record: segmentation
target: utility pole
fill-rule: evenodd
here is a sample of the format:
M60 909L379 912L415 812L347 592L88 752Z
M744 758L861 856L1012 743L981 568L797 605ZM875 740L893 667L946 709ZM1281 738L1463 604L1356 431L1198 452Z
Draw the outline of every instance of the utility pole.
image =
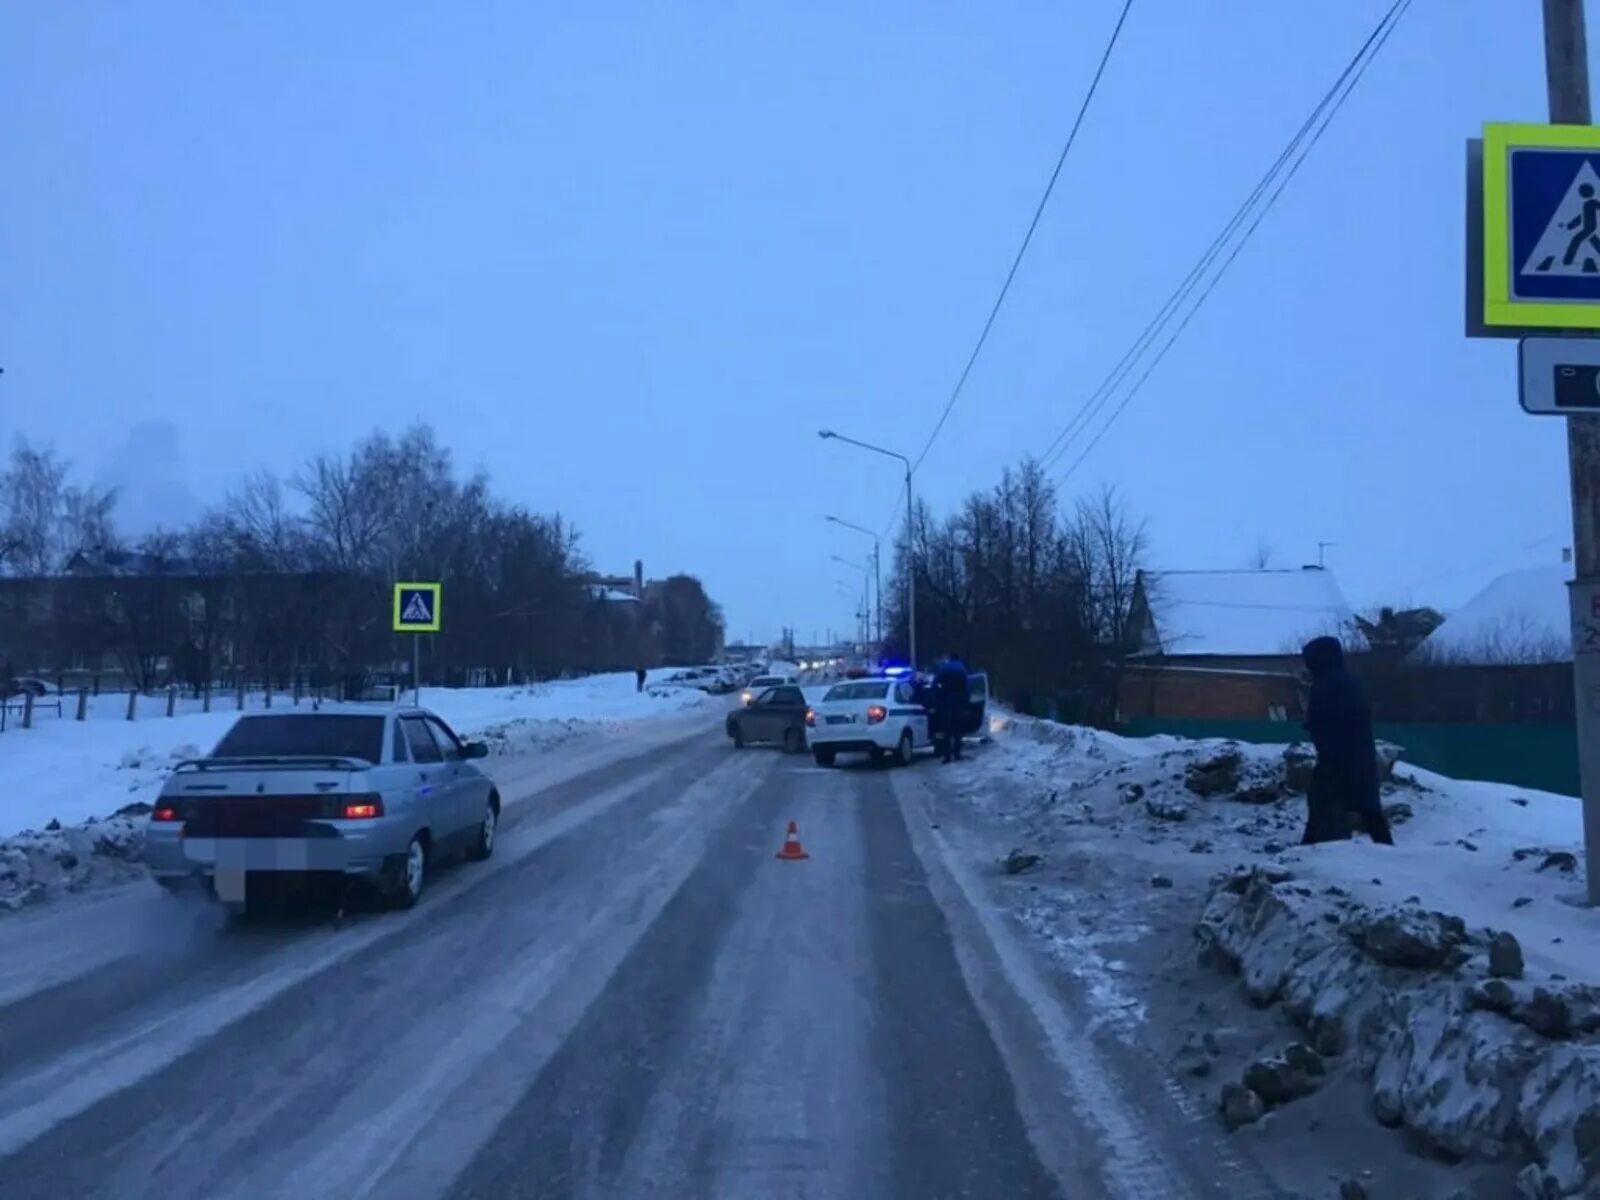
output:
M1574 414L1566 416L1576 578L1570 588L1574 631L1594 620L1600 597L1600 415ZM1549 118L1553 124L1590 125L1591 113L1583 0L1542 0ZM1600 655L1581 653L1574 644L1575 719L1579 759L1589 904L1600 906Z

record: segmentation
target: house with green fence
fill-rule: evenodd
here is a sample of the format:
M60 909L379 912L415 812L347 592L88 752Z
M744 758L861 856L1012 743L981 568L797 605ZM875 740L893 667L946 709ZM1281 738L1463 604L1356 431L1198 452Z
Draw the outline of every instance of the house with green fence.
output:
M1377 736L1405 747L1405 761L1453 776L1491 780L1576 795L1578 774L1564 568L1552 567L1502 576L1447 618L1420 644L1401 657L1369 645L1330 570L1145 572L1138 578L1131 617L1140 648L1126 663L1117 690L1118 729L1135 736L1160 733L1282 744L1300 740L1305 691L1298 648L1313 636L1330 633L1344 640L1352 668L1371 694Z

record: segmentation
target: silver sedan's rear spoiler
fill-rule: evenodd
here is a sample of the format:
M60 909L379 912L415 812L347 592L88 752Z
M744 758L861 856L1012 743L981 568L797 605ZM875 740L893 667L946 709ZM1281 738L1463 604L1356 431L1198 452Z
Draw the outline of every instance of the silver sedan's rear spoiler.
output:
M352 771L370 769L374 764L364 759L348 756L324 755L279 755L271 756L228 757L182 760L175 765L174 773L192 771L253 769L260 770L316 769L345 770Z

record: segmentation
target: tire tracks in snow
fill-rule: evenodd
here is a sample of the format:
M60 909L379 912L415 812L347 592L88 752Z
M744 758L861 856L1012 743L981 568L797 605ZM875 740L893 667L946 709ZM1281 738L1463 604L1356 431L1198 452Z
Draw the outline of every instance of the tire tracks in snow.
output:
M370 953L380 957L398 945L439 936L458 909L524 865L530 856L635 798L662 787L675 796L683 787L669 788L673 776L703 774L708 740L704 736L679 742L667 755L641 768L638 758L625 761L625 778L529 827L523 811L503 836L496 857L487 864L446 874L429 892L422 905L411 913L387 914L337 930L322 930L275 947L269 956L250 963L248 976L193 997L182 996L183 978L175 972L171 990L182 997L175 1002L146 1004L93 1043L77 1045L22 1075L0 1082L0 1156L15 1156L63 1124L192 1056L212 1039L355 958ZM583 787L586 775L555 786L564 791ZM617 764L608 764L590 775L612 774Z

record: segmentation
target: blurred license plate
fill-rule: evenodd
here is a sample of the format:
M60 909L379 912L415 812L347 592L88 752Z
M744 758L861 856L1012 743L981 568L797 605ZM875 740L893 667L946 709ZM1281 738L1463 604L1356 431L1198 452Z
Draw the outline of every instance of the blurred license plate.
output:
M852 718L848 716L831 715L826 718L827 725L838 725L851 723Z

